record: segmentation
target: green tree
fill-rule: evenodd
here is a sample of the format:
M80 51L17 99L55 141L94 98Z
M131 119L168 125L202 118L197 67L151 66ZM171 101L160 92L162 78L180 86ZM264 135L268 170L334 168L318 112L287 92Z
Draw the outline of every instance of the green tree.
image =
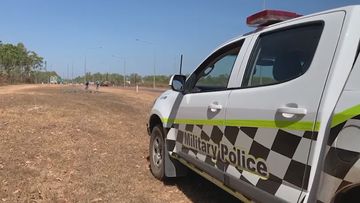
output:
M140 84L142 82L142 78L139 74L135 73L132 73L129 78L129 79L131 83L131 85Z
M4 44L0 43L0 82L8 82L12 83L21 82L35 82L35 78L34 71L38 71L41 70L43 62L43 58L39 56L36 52L27 50L24 44L20 43L16 45L10 44Z

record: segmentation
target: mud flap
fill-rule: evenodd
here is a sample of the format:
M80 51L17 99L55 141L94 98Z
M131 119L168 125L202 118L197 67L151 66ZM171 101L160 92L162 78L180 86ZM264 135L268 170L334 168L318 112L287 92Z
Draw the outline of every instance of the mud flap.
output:
M175 159L169 155L175 153L174 150L176 143L176 130L172 128L168 131L165 141L165 176L168 177L178 177L185 176L187 173L188 168Z

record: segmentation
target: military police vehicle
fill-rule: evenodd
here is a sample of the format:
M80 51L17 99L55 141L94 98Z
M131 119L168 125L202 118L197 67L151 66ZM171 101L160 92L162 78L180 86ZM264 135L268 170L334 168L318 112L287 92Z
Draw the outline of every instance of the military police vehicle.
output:
M186 77L182 75L174 75L170 81L171 90L165 92L157 98L152 109L148 125L150 136L149 148L151 171L156 178L161 179L184 175L188 167L245 202L360 202L360 62L359 51L360 29L360 6L350 6L304 16L289 12L272 10L265 10L247 18L247 24L258 27L255 31L229 41L208 56L193 73Z

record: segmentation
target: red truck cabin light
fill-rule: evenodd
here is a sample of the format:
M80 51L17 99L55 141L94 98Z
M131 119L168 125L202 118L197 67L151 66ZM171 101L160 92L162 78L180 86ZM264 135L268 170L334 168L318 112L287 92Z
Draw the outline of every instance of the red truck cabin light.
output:
M261 27L269 25L283 21L302 16L296 13L286 11L274 10L266 10L259 12L252 15L248 17L246 21L248 26L255 27Z

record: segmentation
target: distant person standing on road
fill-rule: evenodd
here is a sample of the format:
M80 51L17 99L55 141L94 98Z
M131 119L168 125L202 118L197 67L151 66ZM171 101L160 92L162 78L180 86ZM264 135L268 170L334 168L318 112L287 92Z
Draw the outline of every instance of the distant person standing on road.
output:
M100 85L100 82L98 81L96 81L96 90L98 90Z
M89 86L89 82L87 81L86 80L85 86L85 90L88 90Z

